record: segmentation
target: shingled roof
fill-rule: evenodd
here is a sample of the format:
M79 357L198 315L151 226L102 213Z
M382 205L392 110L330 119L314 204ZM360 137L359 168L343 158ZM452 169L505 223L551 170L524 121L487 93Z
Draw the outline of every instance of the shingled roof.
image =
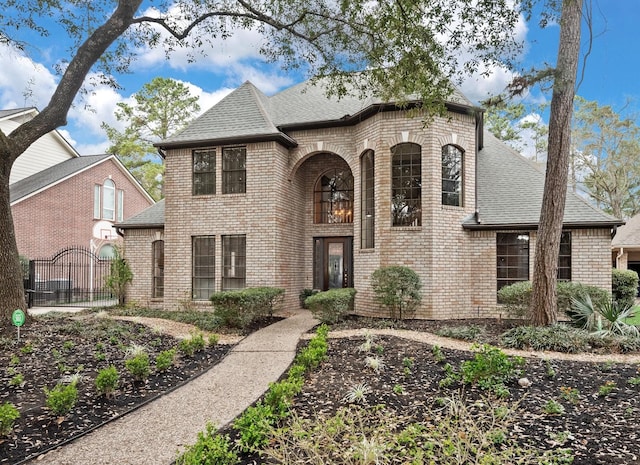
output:
M300 83L270 97L261 92L251 82L247 81L191 123L186 128L155 145L162 148L203 145L207 143L227 143L240 142L245 143L257 140L278 140L286 146L292 147L297 144L286 132L286 128L315 124L348 124L356 121L368 111L374 110L384 103L374 99L359 99L349 95L339 98L327 97L323 88L306 82ZM450 103L473 108L472 103L461 93L456 90L450 99Z
M125 222L114 225L117 229L137 229L160 228L164 227L165 215L165 200L162 199L153 205L147 208L138 214L128 218Z
M539 220L541 210L545 173L533 163L499 140L486 130L484 136L484 146L477 155L477 203L478 215L468 218L462 225L466 228L485 229L536 228ZM565 227L610 227L623 224L622 221L603 212L592 205L583 198L568 190L566 198L564 220Z

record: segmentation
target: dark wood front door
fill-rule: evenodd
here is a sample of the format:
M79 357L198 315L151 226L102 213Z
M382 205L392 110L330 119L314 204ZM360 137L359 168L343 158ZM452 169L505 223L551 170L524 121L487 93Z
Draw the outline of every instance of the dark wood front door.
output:
M314 288L324 290L347 287L353 287L353 237L324 237L322 238L314 238Z

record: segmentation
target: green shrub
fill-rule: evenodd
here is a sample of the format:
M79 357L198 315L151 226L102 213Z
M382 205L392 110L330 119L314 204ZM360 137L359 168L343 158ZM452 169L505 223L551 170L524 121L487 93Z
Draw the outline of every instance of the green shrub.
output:
M388 309L392 319L398 319L409 318L413 313L421 301L422 297L420 291L421 285L419 277L414 271L405 266L390 266L377 269L372 275L371 284L376 301Z
M12 404L8 402L4 402L0 407L0 436L6 436L10 434L13 428L15 422L20 416L18 409Z
M127 285L131 283L133 279L133 274L129 265L123 256L123 252L121 247L115 246L115 256L111 263L109 276L107 276L105 283L107 288L111 290L113 294L117 297L119 306L123 306L125 303Z
M176 352L175 348L174 349L166 350L159 353L156 358L155 363L157 372L163 372L170 368L174 363Z
M125 365L126 369L130 372L136 381L145 381L148 377L150 373L150 362L148 353L144 352L139 352L134 356L130 358L125 361Z
M265 447L269 442L270 436L279 417L272 409L269 405L259 402L254 406L247 408L242 415L234 421L233 426L238 431L238 447L243 452L255 452Z
M78 392L76 383L72 383L67 385L63 384L57 384L51 391L44 387L44 391L46 396L46 405L53 413L59 416L63 416L70 412L77 401L78 396Z
M247 327L253 322L261 317L273 315L274 311L278 310L284 298L285 290L280 288L264 287L258 287L239 290L225 291L214 293L210 299L214 308L214 313L219 319L222 325L243 329Z
M625 302L610 300L597 304L592 301L588 294L573 299L573 306L569 314L573 324L578 327L597 334L601 336L606 335L620 335L636 337L640 337L640 332L637 327L626 323L626 321L633 313L633 307Z
M274 383L270 383L269 388L264 397L264 403L269 406L274 414L280 417L285 417L293 399L301 390L304 382L303 378L290 378Z
M100 370L96 378L95 383L97 390L99 393L108 397L117 389L119 380L119 374L115 366L112 365L107 368Z
M346 316L353 311L356 290L352 288L340 288L317 293L309 297L305 300L305 304L310 310L313 316L318 319L323 323L336 323L343 320Z
M239 463L240 461L232 446L229 437L218 434L212 424L208 423L206 427L206 433L199 432L196 443L188 447L186 451L176 459L176 465L233 465Z
M475 325L467 325L469 326L450 327L446 327L441 329L436 332L437 335L440 336L470 341L476 341L478 337L486 333L486 328Z
M532 289L531 281L523 281L501 288L498 292L498 302L502 304L508 315L515 318L528 318ZM558 312L566 314L571 310L572 304L572 299L585 294L590 296L593 301L598 302L605 302L610 299L609 293L599 287L587 285L577 282L569 282L561 281L557 283L557 298Z
M635 300L638 290L638 273L632 270L620 270L614 268L612 272L612 293L615 300L625 305L632 306L635 304Z
M193 356L196 352L200 352L205 349L206 344L203 335L200 333L196 334L192 334L189 338L186 338L180 341L178 346L179 350L189 357Z
M300 304L301 308L305 309L309 309L306 303L306 299L311 296L321 291L318 290L305 288L300 292L299 296Z

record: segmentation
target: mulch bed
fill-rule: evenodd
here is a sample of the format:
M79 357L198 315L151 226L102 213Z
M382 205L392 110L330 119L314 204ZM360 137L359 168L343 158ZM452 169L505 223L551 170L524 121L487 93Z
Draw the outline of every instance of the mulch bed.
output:
M175 366L162 373L153 372L155 356L162 351L177 347L178 339L155 332L141 324L87 316L83 317L37 318L22 329L20 343L16 339L15 331L0 336L0 403L11 402L19 409L21 415L10 436L0 442L0 463L17 463L86 433L98 426L135 409L197 376L219 362L233 346L220 344L208 347L190 357L178 353ZM46 406L46 398L43 388L52 389L60 379L78 372L83 377L78 386L78 402L68 415L58 419ZM150 356L152 372L146 382L136 382L126 370L124 363L127 349L134 344L144 346ZM95 379L98 371L114 364L120 375L119 388L110 399L96 392ZM11 380L20 373L25 381L21 386L11 386ZM278 319L268 319L257 324L250 331L267 325Z

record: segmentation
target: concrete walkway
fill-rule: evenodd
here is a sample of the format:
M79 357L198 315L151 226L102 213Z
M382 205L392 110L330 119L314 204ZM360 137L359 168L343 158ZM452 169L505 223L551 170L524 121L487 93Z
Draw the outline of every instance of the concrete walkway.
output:
M277 380L286 370L293 360L299 338L317 323L309 311L301 310L283 320L256 332L244 339L215 367L186 385L115 421L108 424L73 442L30 462L34 464L78 465L82 464L103 465L158 465L171 463L185 446L195 442L198 432L205 430L207 421L221 427L232 420L260 397L268 388L269 383Z

